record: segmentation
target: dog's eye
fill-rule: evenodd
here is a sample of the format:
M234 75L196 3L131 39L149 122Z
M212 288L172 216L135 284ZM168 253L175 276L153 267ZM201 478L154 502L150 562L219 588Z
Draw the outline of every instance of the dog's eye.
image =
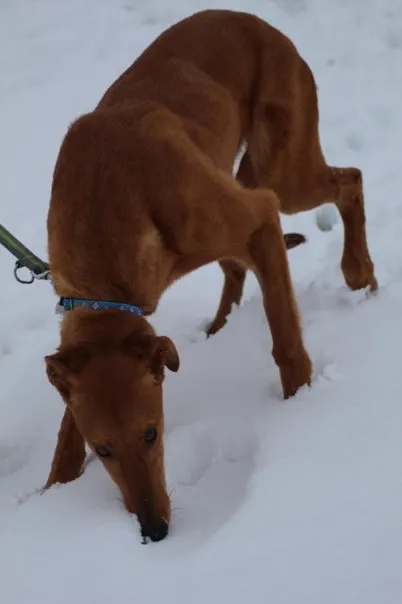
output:
M144 441L147 443L151 443L155 441L157 437L157 430L154 428L148 428L145 433L144 436Z
M97 446L99 447L95 447L95 451L98 456L104 458L113 456L111 451L108 447L104 446Z

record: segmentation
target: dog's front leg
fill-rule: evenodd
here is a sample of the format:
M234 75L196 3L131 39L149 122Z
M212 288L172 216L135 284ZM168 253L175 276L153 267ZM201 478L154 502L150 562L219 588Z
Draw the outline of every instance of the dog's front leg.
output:
M312 364L304 347L301 328L291 280L285 243L279 217L279 213L276 207L272 206L272 211L261 227L252 234L249 241L249 253L263 293L264 307L271 331L273 342L273 356L280 371L284 397L287 398L295 394L300 387L311 383Z

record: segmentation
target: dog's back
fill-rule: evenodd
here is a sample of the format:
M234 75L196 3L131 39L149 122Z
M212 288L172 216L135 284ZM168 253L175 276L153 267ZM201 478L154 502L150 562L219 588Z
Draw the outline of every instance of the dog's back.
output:
M60 294L89 292L126 298L133 289L141 302L145 284L159 296L161 284L152 286L152 276L165 287L172 262L169 254L184 253L185 247L172 237L172 220L176 221L174 229L183 239L188 213L201 212L200 218L208 216L208 196L206 192L202 210L192 207L193 174L204 169L205 177L198 175L200 181L205 180L207 172L217 168L231 175L234 160L243 140L247 140L250 154L257 160L274 142L276 117L272 125L267 120L267 101L273 107L280 106L287 114L288 126L295 128L291 143L299 146L304 130L294 117L300 91L299 78L305 78L308 69L287 37L254 15L224 10L206 10L183 20L162 33L109 88L94 111L73 123L63 142L55 169L49 218L49 255L56 286ZM136 276L128 276L125 267L128 258L147 258L146 263L137 263ZM165 265L159 264L163 255Z
M227 10L205 10L188 17L163 32L109 88L98 105L98 109L113 108L123 103L130 103L142 101L155 103L169 109L186 121L191 135L200 143L206 131L206 151L211 155L211 136L219 139L221 155L215 154L219 164L226 168L233 163L233 144L237 152L241 140L246 138L257 125L261 103L284 104L296 102L297 86L300 77L307 81L315 92L314 81L309 82L309 69L297 52L292 42L278 30L256 16L246 13ZM229 148L230 161L226 159L225 151ZM199 126L200 132L195 133L195 126Z

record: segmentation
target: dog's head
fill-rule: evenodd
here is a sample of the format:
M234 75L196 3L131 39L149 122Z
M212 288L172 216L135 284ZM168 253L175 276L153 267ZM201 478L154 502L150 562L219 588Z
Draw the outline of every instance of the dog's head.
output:
M58 352L45 358L48 378L61 394L73 418L78 431L103 464L113 480L117 483L129 512L137 514L141 527L143 536L158 541L167 535L170 516L170 503L166 488L164 468L162 385L165 367L176 372L179 367L179 357L173 342L168 338L150 334L132 333L116 346L98 349L81 345L60 348ZM57 477L57 467L54 482L64 482L62 476ZM75 446L71 441L64 446Z

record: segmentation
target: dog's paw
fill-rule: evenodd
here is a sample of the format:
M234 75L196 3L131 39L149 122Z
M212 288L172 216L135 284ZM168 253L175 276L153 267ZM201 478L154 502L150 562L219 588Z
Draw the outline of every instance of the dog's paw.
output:
M298 390L302 387L311 385L312 369L312 363L307 353L304 349L301 354L279 367L281 378L284 398L287 399L295 395Z

